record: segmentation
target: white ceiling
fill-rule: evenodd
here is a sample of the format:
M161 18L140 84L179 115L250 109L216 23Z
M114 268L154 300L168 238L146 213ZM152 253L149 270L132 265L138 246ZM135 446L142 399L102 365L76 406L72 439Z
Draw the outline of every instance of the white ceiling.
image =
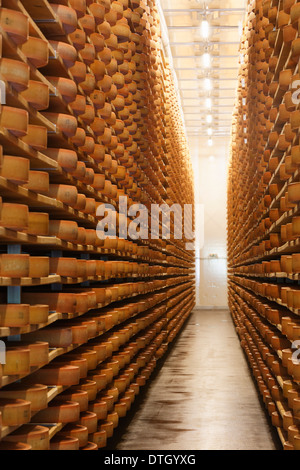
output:
M232 116L236 93L239 57L240 30L245 14L246 0L159 0L168 30L163 34L165 46L171 56L177 78L186 127L188 134L209 137L207 129L212 128L212 136L228 136L230 132ZM203 38L201 23L206 18L210 26L208 39ZM207 52L211 57L211 65L206 69L203 64L203 55ZM212 87L211 91L206 91L206 77L211 80ZM206 100L209 96L212 101L212 108L210 112L206 106ZM213 118L212 125L205 120L208 114L212 114ZM164 33L164 21L162 21L162 28Z

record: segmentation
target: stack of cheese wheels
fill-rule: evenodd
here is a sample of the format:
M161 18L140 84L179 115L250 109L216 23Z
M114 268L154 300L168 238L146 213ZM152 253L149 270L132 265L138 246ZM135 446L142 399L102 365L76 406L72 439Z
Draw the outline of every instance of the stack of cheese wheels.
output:
M299 152L298 137L299 112L293 91L297 90L299 51L298 24L300 14L298 2L290 1L282 3L256 0L248 9L241 39L241 51L243 62L240 67L238 93L232 128L231 157L229 165L228 210L229 303L232 316L243 347L272 423L277 428L284 450L298 449L299 435L298 419L299 415L299 368L296 342L299 338L299 291L298 287L299 261L298 249L299 231L298 205L300 200L298 179Z
M151 0L71 0L44 4L40 10L32 1L0 9L0 24L3 32L0 78L5 83L9 101L1 108L0 185L0 235L3 248L0 257L0 335L6 346L6 364L0 364L0 409L5 435L0 441L0 450L95 450L105 448L142 388L149 381L158 359L165 354L192 311L195 303L194 282L194 252L187 250L186 239L177 240L172 232L170 240L139 240L139 228L127 210L141 203L150 210L152 204L194 204L193 172L172 73L161 47L159 17L156 2ZM285 128L286 140L293 138L296 115L290 126ZM291 159L282 173L286 176L292 171L295 161ZM292 187L291 201L285 200L286 205L298 204ZM285 110L281 106L278 118L280 122L286 117ZM278 181L271 194L279 194L282 189ZM287 87L290 78L287 74L282 80L282 87ZM287 347L275 336L272 344ZM6 341L7 337L16 335L21 341ZM194 218L186 215L194 230ZM136 235L127 233L129 226ZM293 328L298 326L292 317ZM158 222L157 233L162 231Z

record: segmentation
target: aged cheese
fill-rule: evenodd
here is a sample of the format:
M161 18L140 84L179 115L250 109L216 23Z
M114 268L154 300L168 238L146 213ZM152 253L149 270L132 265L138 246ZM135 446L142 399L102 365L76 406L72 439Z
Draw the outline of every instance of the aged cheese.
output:
M30 256L29 263L29 277L33 278L37 278L48 277L49 275L49 258L47 257L42 257Z
M0 399L5 398L9 398L25 400L31 402L31 412L38 411L42 409L47 407L48 403L47 396L48 388L44 385L29 385L23 384L14 384L4 388L0 389Z
M61 113L45 112L44 111L44 116L54 124L57 126L57 129L68 137L72 137L76 134L77 126L77 121L75 117L73 116Z
M87 445L88 443L88 430L86 426L83 426L75 424L68 424L60 431L59 435L78 439L79 443L79 447L81 448Z
M0 327L21 327L30 324L30 306L27 304L0 304Z
M2 127L17 137L21 137L27 135L28 125L28 115L27 111L22 109L5 106L1 106L0 123L0 127Z
M49 189L49 196L60 201L65 204L69 206L73 207L76 205L78 193L77 189L75 186L59 184L50 184Z
M38 341L45 341L49 343L49 347L59 347L66 348L72 344L72 332L71 328L50 326L40 330L30 333L26 336L29 340Z
M61 95L64 100L68 103L72 102L75 100L77 93L77 89L76 85L72 80L61 77L46 76L47 80L54 86Z
M25 254L2 254L0 257L0 275L4 277L18 278L25 277L29 277L29 262L30 256Z
M31 402L19 399L9 398L4 398L0 397L0 410L2 414L2 424L5 426L18 426L29 422L30 420Z
M43 171L34 170L30 170L29 173L29 179L27 184L23 185L25 188L31 191L42 194L47 194L49 190L49 175L47 172Z
M27 131L27 135L24 136L20 139L31 147L38 151L42 151L47 148L47 128L43 126L33 125L29 124L28 127Z
M95 413L89 412L88 411L80 414L80 419L77 424L79 424L85 427L87 427L88 431L89 434L97 431L97 416Z
M62 435L58 433L51 439L50 444L50 450L59 451L72 451L79 450L79 441L77 438L73 437L69 437Z
M27 58L34 66L38 68L46 66L48 63L49 57L49 53L48 42L40 38L36 37L29 37L25 43L20 46L21 50Z
M80 408L80 412L83 412L88 410L88 393L79 389L74 389L72 388L60 394L56 397L56 399L59 403L59 401L63 403L67 401L78 403Z
M49 450L49 428L37 425L29 424L25 424L27 425L22 426L11 434L8 435L5 439L5 443L22 443L30 445L32 448L32 450Z
M29 24L27 16L20 12L1 7L0 12L0 24L3 29L13 41L15 44L20 45L27 41L29 32Z
M40 383L46 385L56 385L69 386L78 384L80 379L79 372L79 367L71 365L67 365L56 363L51 363L44 367L30 376L27 380L30 383Z
M67 68L73 67L77 59L77 53L76 49L72 45L62 42L58 41L50 40L50 44L56 53L62 60Z
M29 176L29 160L25 158L4 155L2 160L2 164L0 168L0 175L10 181L16 184L23 184L28 182Z
M43 324L47 323L49 314L49 306L40 304L41 305L30 305L29 310L30 320L30 324L32 325L36 325Z
M72 171L76 170L77 166L78 158L76 152L72 150L64 149L48 148L42 152L44 153L44 154L56 161L57 161L60 166L67 171Z
M57 220L53 220L50 222L49 231L49 235L56 236L61 239L67 241L74 242L77 240L78 236L78 226L76 222L60 220L56 221Z
M55 399L49 403L48 408L40 411L32 417L31 422L34 423L69 423L74 422L79 420L80 414L80 408L78 403L72 402L66 402L62 403Z
M24 91L21 94L32 107L38 110L44 110L48 108L49 104L49 89L48 85L42 82L38 81L30 80L28 83L28 88Z
M28 217L28 226L27 233L32 235L47 236L49 233L49 213L29 212Z
M75 258L66 258L60 257L62 258L50 258L50 273L55 274L57 274L64 277L70 277L75 278L78 276L77 273L78 272L77 267L77 259Z
M27 89L29 81L29 66L26 64L20 61L7 58L0 58L0 79L5 80L13 87L16 91L21 92Z
M62 24L65 32L67 34L69 34L75 31L77 27L77 15L74 9L69 7L62 5L50 3L50 5L53 10L58 17Z
M30 351L28 348L18 347L11 347L7 346L6 351L6 364L2 366L3 371L3 375L9 375L7 376L18 375L27 375L30 371Z

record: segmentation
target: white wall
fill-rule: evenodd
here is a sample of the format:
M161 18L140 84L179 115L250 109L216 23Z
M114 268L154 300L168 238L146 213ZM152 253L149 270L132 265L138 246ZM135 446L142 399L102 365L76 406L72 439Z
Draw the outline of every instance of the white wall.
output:
M190 135L189 138L190 148L195 174L196 204L205 205L197 208L197 229L198 245L200 241L202 220L204 221L204 244L201 250L197 251L197 307L227 307L227 252L226 211L227 189L227 163L229 152L229 138L214 138L212 147L208 147L208 139ZM219 259L210 259L211 254L217 255ZM201 210L205 211L203 219L201 215Z

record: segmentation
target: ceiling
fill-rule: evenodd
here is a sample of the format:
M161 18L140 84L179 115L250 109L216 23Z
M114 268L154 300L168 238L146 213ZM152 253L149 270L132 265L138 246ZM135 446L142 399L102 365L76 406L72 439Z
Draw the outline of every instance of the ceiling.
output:
M232 116L235 100L238 70L240 34L242 24L244 17L247 0L158 0L166 21L162 20L163 41L178 80L178 85L187 133L191 135L206 136L211 145L214 136L228 136L230 133Z

